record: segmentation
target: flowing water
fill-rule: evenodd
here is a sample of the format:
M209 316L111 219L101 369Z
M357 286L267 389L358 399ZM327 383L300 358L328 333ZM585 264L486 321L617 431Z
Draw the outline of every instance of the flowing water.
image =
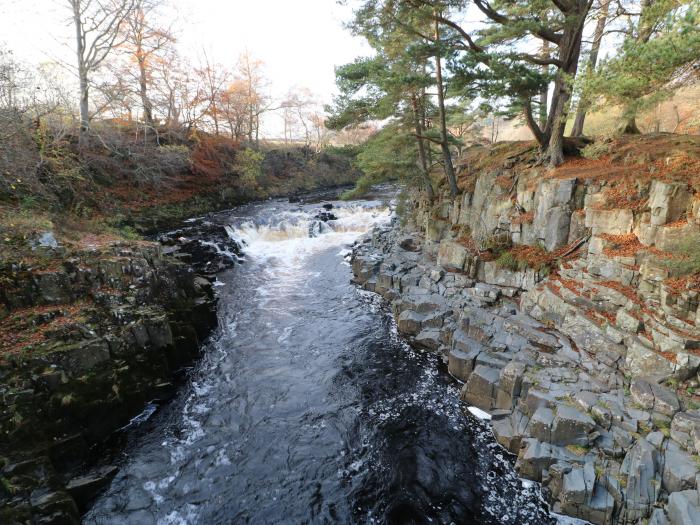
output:
M368 523L496 524L539 525L551 522L536 487L524 484L513 472L511 461L496 444L484 424L465 413L458 401L458 386L449 378L437 356L412 350L398 338L393 320L376 296L353 287L347 256L352 241L376 224L389 221L389 209L381 202L334 203L336 219L325 223L314 219L319 205L297 205L277 201L243 207L217 217L232 238L242 242L245 261L219 275L219 327L179 395L149 418L150 410L131 431L120 473L84 518L89 524Z

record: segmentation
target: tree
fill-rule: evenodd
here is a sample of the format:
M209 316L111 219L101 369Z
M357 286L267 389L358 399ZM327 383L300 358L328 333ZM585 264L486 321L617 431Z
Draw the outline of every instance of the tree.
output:
M563 137L572 90L572 83L577 71L584 25L593 0L558 0L546 1L520 0L474 0L474 4L485 16L488 24L474 37L450 17L437 11L436 19L446 27L451 28L460 39L454 44L459 53L453 64L463 87L472 91L476 85L485 96L509 99L512 113L521 112L542 150L542 159L555 167L563 162ZM549 71L542 71L543 65L552 70L553 90L545 125L541 126L533 111L533 101L537 102L549 80ZM549 56L542 53L535 54L521 51L539 40L548 42ZM467 2L449 2L452 7L464 9ZM429 1L409 0L417 4L434 4Z
M604 32L608 18L610 0L600 0L600 7L593 36L593 40L587 62L585 73L585 78L590 78L593 74L596 68L599 53ZM586 114L591 102L590 96L584 89L581 93L571 134L574 138L582 135Z
M436 46L435 62L436 82L438 109L440 132L440 146L443 154L444 166L453 200L458 192L454 167L452 161L446 121L445 102L444 85L442 71L441 42L440 24L437 17L442 16L438 13L434 21L434 35Z
M152 126L154 122L153 111L153 103L149 94L153 81L154 64L157 59L157 55L167 47L173 44L175 40L172 34L169 30L157 27L154 23L155 13L160 4L160 0L133 0L134 4L125 20L124 29L124 37L128 46L130 55L137 67L138 93L142 104L144 122L148 126Z
M302 132L306 147L311 144L311 135L313 124L310 120L314 114L314 110L317 106L316 98L308 88L298 87L291 88L286 97L280 105L283 112L284 129L285 139L286 143L294 137L297 128Z
M415 138L403 126L395 124L389 124L366 141L363 145L356 159L356 164L363 174L357 183L355 189L344 197L348 198L361 195L367 192L373 185L386 180L399 180L411 184L419 183L423 181Z
M219 121L221 114L221 99L226 86L230 79L230 74L222 65L211 63L206 53L204 53L203 61L195 71L200 79L200 89L198 95L198 100L204 107L203 113L211 117L214 125L214 131L217 136L220 132Z
M326 116L318 112L314 112L309 115L310 124L316 139L316 150L320 151L323 147L327 145L328 139L328 129L326 125Z
M123 34L121 28L133 8L133 0L66 0L68 6L71 10L75 33L76 43L77 72L79 81L80 97L79 105L80 109L80 139L81 143L85 141L90 125L89 102L90 77L103 63L112 50L124 42Z
M247 95L247 87L241 79L234 79L222 93L220 111L228 126L232 139L241 140L248 135L248 118Z
M352 63L342 66L336 70L336 79L341 95L335 98L333 106L325 108L330 115L325 125L331 129L342 129L363 124L375 120L382 120L394 116L396 121L390 127L394 134L400 133L403 138L402 151L407 152L406 138L409 137L415 151L407 157L414 159L410 173L416 173L417 167L421 182L430 200L434 199L434 189L430 178L425 143L426 139L421 119L422 103L420 99L423 87L429 82L421 67L400 56L394 61L383 54L372 58L357 59ZM399 177L397 170L406 169L405 163L396 161L384 163L382 169L376 169L377 163L365 163L365 168L374 166L367 180L375 180L379 177ZM388 132L377 136L386 137L371 150L378 155L383 149L382 145L390 147L391 143ZM406 179L410 180L414 178L407 175ZM396 155L392 152L392 159Z
M700 5L697 0L680 4L673 0L648 0L643 3L636 23L627 34L621 49L617 55L603 62L591 82L591 92L603 97L606 102L622 106L624 122L622 131L626 133L639 133L635 117L643 108L652 106L667 97L685 81L693 78L693 74L700 62L700 30L697 25L700 18Z
M263 69L264 63L260 60L256 59L246 50L239 58L238 66L237 70L238 76L245 86L246 98L246 104L248 120L248 139L249 143L258 146L260 130L260 119L262 114L271 109L269 99L264 93L268 83L263 74Z

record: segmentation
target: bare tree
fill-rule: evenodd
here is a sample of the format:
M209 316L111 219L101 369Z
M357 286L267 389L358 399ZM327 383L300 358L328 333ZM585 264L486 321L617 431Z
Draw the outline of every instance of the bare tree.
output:
M75 27L77 67L80 91L80 142L84 142L90 126L89 101L90 77L102 64L111 51L124 42L120 29L133 7L133 0L65 0L71 10L73 22Z
M269 98L265 96L264 92L267 85L267 81L262 72L263 62L252 57L247 50L239 59L238 70L238 75L245 84L247 97L248 119L248 141L257 145L259 141L260 123L260 119L262 114L273 109L270 104Z
M220 98L221 100L220 111L229 128L230 134L232 139L241 140L248 134L248 117L246 99L247 101L247 90L244 82L240 79L234 79L226 89L222 93Z
M215 134L219 135L220 130L219 125L221 98L226 86L230 79L230 74L223 66L211 63L205 52L202 64L196 70L197 75L201 78L201 93L199 98L201 103L205 105L204 113L211 117L213 121Z
M144 123L148 126L152 126L154 121L153 112L153 104L149 96L149 92L153 79L153 69L157 54L164 49L174 43L174 37L169 29L160 28L155 25L155 10L161 5L161 0L133 0L134 4L124 25L125 40L129 47L129 52L137 66L138 91L142 106Z

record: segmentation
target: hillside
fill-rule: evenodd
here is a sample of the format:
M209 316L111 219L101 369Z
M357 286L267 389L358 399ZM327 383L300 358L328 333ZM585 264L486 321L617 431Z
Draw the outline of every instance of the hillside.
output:
M321 188L352 184L359 175L352 166L353 148L330 148L319 151L306 147L261 147L259 152L241 146L234 141L200 132L190 134L163 130L161 134L142 137L131 127L113 123L100 123L95 139L88 148L78 146L76 135L68 135L59 140L42 136L39 130L15 135L10 143L4 144L0 158L0 254L6 259L28 253L44 234L50 233L60 245L79 247L120 238L128 239L167 228L188 217L222 209L253 200L290 195Z

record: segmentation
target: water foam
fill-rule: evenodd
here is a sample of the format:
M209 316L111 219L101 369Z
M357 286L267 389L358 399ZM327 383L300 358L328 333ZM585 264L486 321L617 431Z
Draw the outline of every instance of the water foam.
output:
M341 246L355 240L359 235L368 231L375 226L388 222L391 216L391 212L388 206L350 205L332 209L337 219L326 222L316 219L313 213L305 210L285 211L279 213L273 218L257 222L249 220L237 226L228 226L226 230L230 238L243 244L245 255L258 262L275 259L275 264L284 267L298 267L308 256L333 246Z

